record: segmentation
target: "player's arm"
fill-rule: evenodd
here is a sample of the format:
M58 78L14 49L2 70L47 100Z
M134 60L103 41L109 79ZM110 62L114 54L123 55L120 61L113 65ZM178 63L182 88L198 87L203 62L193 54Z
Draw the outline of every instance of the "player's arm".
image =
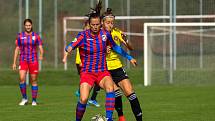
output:
M67 63L66 62L68 54L68 52L64 52L64 56L62 60L63 63Z
M39 47L39 60L43 60L43 56L44 52L43 48L42 41L39 35L35 35L37 36L37 43Z
M113 50L122 56L128 59L133 65L134 66L138 65L137 64L136 60L130 55L126 52L119 46L114 42L110 34L107 34L108 40L109 40Z
M16 45L14 52L14 55L12 69L15 70L16 70L16 64L19 52L20 48L19 50L20 40L18 43L19 37L18 35L15 41L15 45Z
M135 59L121 48L120 46L116 45L112 47L114 51L121 55L122 56L126 58L132 63L134 67L137 65L136 59Z
M14 51L14 55L13 64L12 66L13 70L16 70L16 65L17 59L19 52L19 47L17 45Z
M130 50L134 50L134 48L132 47L130 42L127 38L126 34L122 33L121 34L123 42L122 40L122 42L125 46L127 48Z
M43 60L43 52L44 54L43 46L41 44L39 47L40 56L39 54L39 60Z
M85 36L81 33L83 32L79 32L79 33L74 40L65 47L65 53L62 61L65 63L67 59L67 57L72 51L73 50L79 46L81 45L79 44L81 44L84 37Z
M114 31L116 35L119 39L121 43L123 43L124 46L130 50L131 50L135 49L131 46L131 44L129 40L128 42L127 35L117 28L114 28Z

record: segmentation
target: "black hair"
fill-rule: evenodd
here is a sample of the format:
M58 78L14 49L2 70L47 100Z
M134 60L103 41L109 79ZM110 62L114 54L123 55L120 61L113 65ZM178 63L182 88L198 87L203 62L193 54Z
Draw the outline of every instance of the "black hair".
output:
M90 24L90 20L93 18L99 18L101 21L101 17L100 12L102 7L102 3L101 0L99 0L99 1L96 6L95 8L91 8L91 12L85 16L88 16L90 18L88 20Z
M24 22L24 26L26 22L28 22L32 24L32 20L30 19L25 19Z
M111 8L107 8L105 12L102 14L102 18L104 18L108 16L109 16L112 17L110 16L115 17L115 15L114 15Z

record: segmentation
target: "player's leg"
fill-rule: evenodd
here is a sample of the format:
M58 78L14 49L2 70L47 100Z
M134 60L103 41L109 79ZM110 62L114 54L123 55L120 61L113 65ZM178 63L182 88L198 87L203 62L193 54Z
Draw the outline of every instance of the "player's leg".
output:
M76 64L76 68L78 73L78 75L80 75L80 71L81 69L80 64ZM79 87L77 91L76 89L75 95L79 98L80 96L80 90Z
M109 72L101 72L103 73L99 73L99 75L98 75L101 80L99 83L100 87L104 89L106 92L106 101L105 105L106 109L106 118L109 120L107 121L112 121L112 117L115 103L115 99L114 86L114 82L113 82L111 77L110 76Z
M116 69L108 71L111 73L112 78L115 83L114 89L115 93L115 109L117 112L119 119L119 121L125 121L125 118L123 112L122 97L122 93L120 89L117 84L122 80L128 78L122 70L121 72L121 67L120 69Z
M89 94L90 94L90 91L94 83L94 79L95 79L94 75L92 73L88 73L82 72L80 75L80 100L78 102L76 109L76 121L81 121L83 116L84 115L87 103Z
M30 63L29 66L30 79L31 83L32 87L31 85L32 99L32 104L33 106L37 105L37 101L38 89L38 85L37 81L39 80L37 80L38 74L38 70L39 72L38 68L39 66L37 62L33 63Z
M37 101L38 89L37 78L37 74L30 74L30 80L32 85L31 85L32 99L32 103L33 107L35 105L37 105Z
M76 121L81 121L85 112L86 107L89 94L92 87L92 86L85 82L83 83L81 83L80 88L80 100L78 102L76 109Z
M97 84L95 84L93 88L93 90L90 100L87 102L96 106L96 107L100 107L100 106L96 99L97 95L100 90L100 86Z
M19 105L23 105L27 104L28 100L27 97L27 93L26 89L27 91L26 80L26 76L28 68L29 67L25 64L27 63L20 63L19 68L19 75L20 81L19 85L22 96L22 100L19 104Z
M137 121L142 121L142 111L140 105L140 104L136 95L134 91L131 83L129 79L123 79L123 80L118 83L118 84L121 88L128 99L130 103L131 107Z
M123 95L119 87L115 84L114 86L115 96L115 109L117 112L119 119L119 121L125 121L125 118L123 112L122 96Z

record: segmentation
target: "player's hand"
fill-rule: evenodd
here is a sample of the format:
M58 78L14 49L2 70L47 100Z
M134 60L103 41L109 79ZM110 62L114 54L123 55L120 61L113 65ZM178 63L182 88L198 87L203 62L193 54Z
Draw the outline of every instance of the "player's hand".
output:
M62 60L63 63L66 63L68 54L68 52L66 52L65 51L64 56Z
M13 64L12 67L13 70L16 70L16 64Z
M137 65L137 61L135 59L131 59L130 61L135 68Z
M70 45L67 49L67 52L70 53L71 53L72 49L72 47Z
M64 58L62 60L63 63L66 63L67 58L64 56Z
M111 52L111 47L109 46L107 46L107 50L106 50L108 54Z

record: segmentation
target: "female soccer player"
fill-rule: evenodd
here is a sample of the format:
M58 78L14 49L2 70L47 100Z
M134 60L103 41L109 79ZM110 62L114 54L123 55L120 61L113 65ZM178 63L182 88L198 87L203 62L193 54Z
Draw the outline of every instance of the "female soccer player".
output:
M94 11L90 14L89 19L89 21L90 29L80 32L74 40L67 46L65 50L69 53L73 50L78 47L79 48L80 56L82 64L80 76L80 99L77 105L76 112L76 121L81 121L85 111L86 107L86 105L90 91L94 83L96 83L102 88L106 91L106 117L108 121L112 121L112 116L115 102L114 83L107 69L106 60L106 52L107 42L111 42L110 43L113 49L119 53L120 53L126 57L133 63L133 58L124 51L123 51L121 47L116 45L112 39L110 33L105 30L100 28L101 24L100 16L97 11L95 13Z
M99 103L96 101L97 94L100 89L99 85L95 84L93 88L93 92L91 97L89 101L88 99L88 103L91 104L95 105L96 107L100 107ZM76 61L75 59L76 66L78 73L79 76L80 74L80 72L82 65L80 57L79 48L77 48L76 51ZM83 31L84 30L90 29L89 22L87 19L84 23ZM67 52L64 56L62 61L64 62L62 63L65 63L67 59L68 54ZM75 93L75 94L79 99L80 97L80 89L78 89Z
M17 69L17 65L16 64L18 55L19 53L19 68L20 84L19 84L22 96L22 100L19 104L19 105L23 105L27 104L28 100L26 92L26 75L29 70L30 78L30 80L32 85L31 90L32 88L32 104L33 106L37 105L37 100L36 102L38 90L37 78L38 74L38 60L42 60L43 58L43 52L42 41L40 37L37 33L33 32L32 24L32 20L30 19L25 19L24 21L24 25L25 31L18 34L15 42L16 46L14 53L14 58L12 67L14 71L15 70ZM37 46L38 47L39 47L40 54L38 58Z
M114 51L110 49L106 58L107 62L108 70L111 74L112 78L116 85L120 87L129 101L134 115L137 121L142 121L142 111L137 97L134 91L128 76L122 67L122 64L119 57ZM103 28L104 28L110 32L115 43L119 46L122 44L123 44L130 50L132 50L133 49L126 39L124 38L125 36L119 29L115 28L114 27L114 21L115 17L112 12L112 10L111 8L107 8L106 12L103 15ZM116 87L114 88L116 97L115 98L115 109L117 110L119 118L119 121L125 121L125 117L123 115L122 105L122 101L121 97L122 95L119 88Z

